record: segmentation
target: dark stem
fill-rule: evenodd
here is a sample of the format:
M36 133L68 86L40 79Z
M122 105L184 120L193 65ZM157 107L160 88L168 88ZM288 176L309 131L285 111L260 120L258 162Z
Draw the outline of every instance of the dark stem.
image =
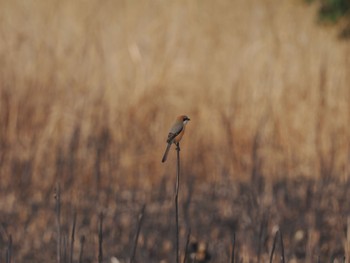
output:
M231 244L231 258L230 262L233 263L234 263L235 255L235 242L236 244L235 239L235 233L233 233L233 236Z
M12 251L12 235L9 235L8 247L7 250L6 259L6 263L11 263Z
M257 263L260 263L261 261L261 250L264 243L264 241L266 234L266 227L268 219L267 220L267 215L264 213L262 217L262 220L260 224L259 235L258 244L258 248Z
M270 256L270 263L272 263L273 258L275 250L277 238L278 236L278 232L280 231L277 231L274 237L274 239L272 249Z
M285 263L284 251L284 247L282 233L283 232L279 231L280 242L281 248L281 262L284 263Z
M103 252L102 248L103 238L103 214L101 211L99 218L100 219L99 222L99 247L98 262L101 263L102 263L103 259Z
M177 172L176 179L175 198L175 211L176 229L176 247L175 245L176 251L176 263L179 263L179 223L178 202L178 198L180 179L180 147L179 143L176 143L177 159Z
M85 240L85 236L83 234L80 239L80 248L79 259L79 263L82 263L83 253Z
M189 242L191 233L191 229L189 228L188 230L186 242L185 249L185 251L183 263L186 263L188 251Z
M138 217L138 222L137 229L133 245L130 258L130 263L133 263L135 260L136 251L138 240L138 239L142 224L145 212L146 205L144 204L142 207Z
M65 234L63 237L63 262L65 263L69 262L67 260L67 237Z
M75 235L76 217L76 211L74 211L73 222L71 235L70 252L70 258L69 262L72 263L73 263L73 251L74 247Z
M60 211L61 207L60 200L60 186L58 182L56 185L56 195L55 193L56 205L55 209L56 211L56 216L57 234L57 263L61 263L61 234L60 215Z

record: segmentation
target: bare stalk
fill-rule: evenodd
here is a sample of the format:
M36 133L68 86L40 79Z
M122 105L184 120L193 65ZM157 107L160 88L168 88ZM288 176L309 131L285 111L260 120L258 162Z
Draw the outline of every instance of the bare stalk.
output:
M186 240L185 250L183 263L186 263L188 251L189 242L191 233L191 229L189 227Z
M348 216L347 219L347 228L346 237L345 252L345 256L348 261L350 261L350 216Z
M8 248L7 247L6 259L6 263L11 263L12 251L12 235L9 235Z
M73 252L74 248L75 234L76 218L76 211L74 211L73 221L72 228L71 236L70 251L70 256L69 263L73 263Z
M60 213L61 206L60 201L60 186L58 182L56 185L56 191L55 195L56 205L55 209L56 213L56 217L57 235L57 263L61 263L61 232Z
M278 234L279 231L276 231L274 238L272 249L270 256L270 263L272 263L273 258L275 250L277 240Z
M233 263L234 263L235 255L235 242L236 244L235 239L235 233L233 233L233 236L231 244L231 257L230 262Z
M142 224L145 212L146 205L144 204L142 207L138 217L138 221L137 230L136 232L134 241L131 253L130 260L129 262L132 263L135 261L136 250L138 241L138 239Z
M267 225L267 216L264 214L263 214L261 223L260 224L259 234L258 245L258 249L257 262L260 263L261 259L261 254L262 246L264 241L266 225Z
M82 263L83 251L84 249L85 237L83 234L80 239L80 248L79 259L79 263Z
M101 211L99 218L100 219L99 222L99 247L98 262L101 263L102 263L103 259L103 251L102 247L103 239L103 214Z
M284 248L282 233L279 229L278 233L279 232L280 241L281 249L281 262L284 263L285 263Z
M270 263L272 263L273 258L276 246L277 240L278 237L280 242L281 256L281 262L284 263L285 261L284 250L284 246L283 242L282 233L279 229L278 231L276 231L273 244L272 250L270 256Z
M180 179L180 147L179 143L176 143L177 159L177 174L176 178L175 197L175 212L176 230L176 247L175 245L176 251L176 263L179 263L179 225L178 203L178 198Z
M69 262L67 260L67 237L65 234L63 237L63 262L65 263Z

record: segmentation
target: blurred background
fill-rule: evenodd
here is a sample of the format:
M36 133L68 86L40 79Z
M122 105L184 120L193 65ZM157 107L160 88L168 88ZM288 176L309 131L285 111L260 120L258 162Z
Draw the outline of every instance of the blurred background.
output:
M168 130L177 115L187 114L191 119L181 144L181 181L180 200L181 248L185 244L186 229L191 226L193 238L206 242L214 262L228 262L230 241L233 233L237 234L237 259L246 262L267 262L276 229L283 229L286 255L290 262L313 262L350 256L349 206L350 194L350 47L347 41L346 21L336 9L325 21L321 19L327 12L327 2L287 0L185 1L129 1L115 0L7 1L0 1L0 224L0 249L4 260L10 234L13 240L13 256L17 262L55 262L56 245L55 204L54 195L56 184L60 183L62 202L62 245L69 242L73 213L77 213L77 238L74 248L76 262L80 250L79 237L86 236L83 262L97 262L98 213L104 213L105 263L112 255L127 261L137 223L137 216L142 204L146 203L146 215L138 246L137 262L174 262L174 212L173 204L176 153L172 150L166 163L161 162ZM343 11L350 7L345 0ZM339 19L335 26L328 21Z

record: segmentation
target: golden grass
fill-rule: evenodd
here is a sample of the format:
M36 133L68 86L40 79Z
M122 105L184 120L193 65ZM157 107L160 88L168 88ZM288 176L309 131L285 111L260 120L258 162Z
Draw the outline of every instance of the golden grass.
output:
M191 1L110 1L44 1L40 0L0 1L0 161L1 191L0 212L7 216L1 221L10 224L7 229L18 246L17 259L32 253L37 257L54 243L54 217L43 204L53 203L52 190L58 177L63 185L63 226L70 225L70 208L78 206L79 235L86 235L90 248L94 248L94 228L99 220L93 215L107 206L106 225L110 231L106 242L109 256L116 252L125 253L125 244L129 243L133 220L133 211L125 200L148 201L149 197L145 192L159 195L159 203L151 203L149 209L156 223L149 220L150 229L158 229L160 222L168 223L171 206L167 201L173 190L172 183L159 187L159 182L172 175L175 157L173 150L166 165L160 164L168 129L177 114L187 114L192 118L181 146L183 178L193 177L226 185L227 177L237 180L249 180L254 171L267 178L294 177L300 176L349 178L350 130L350 45L336 39L337 29L316 26L316 7L305 5L300 1L247 0ZM282 225L304 215L309 208L293 210L283 203L284 187L276 198L271 185L267 184L260 208L249 208L250 191L240 193L236 183L228 194L223 190L218 202L211 204L207 198L210 187L197 188L202 199L193 205L195 215L205 222L194 222L193 232L207 232L212 219L208 213L217 214L223 225L237 219L239 252L249 260L254 257L254 240L263 212L279 215L267 223ZM216 225L210 232L211 246L218 249L217 255L223 255L223 244L229 245L229 237L221 233L228 228ZM310 235L306 250L310 259L323 228L311 223L301 230ZM148 233L146 249L151 250L160 238L171 247L171 236L155 231ZM339 201L336 205L321 205L327 213L337 219L331 229L340 228L341 213L334 208L346 205ZM290 195L303 191L302 198L295 198L298 208L309 192L297 184L290 186ZM318 203L323 187L310 186L310 192L316 192L312 212L318 211ZM133 185L152 191L129 192ZM331 193L339 193L339 200L346 200L338 189L335 185ZM106 190L94 195L100 189L113 189L115 196ZM332 194L325 194L321 200L329 201ZM291 249L291 241L286 238L286 248ZM172 228L162 226L162 233ZM92 249L87 249L87 255L95 253ZM337 235L332 240L344 240ZM92 221L83 224L86 217ZM297 222L295 227L305 227Z
M161 165L160 160L169 126L176 115L186 113L192 118L182 145L186 173L213 180L227 174L244 180L250 178L253 166L258 162L259 172L266 177L301 176L333 176L347 179L349 175L350 95L349 82L350 71L349 46L336 40L336 29L318 27L315 23L315 9L296 1L190 1L174 1L170 3L162 1L94 1L64 1L49 2L43 1L2 1L0 5L1 36L0 55L1 102L0 107L1 173L4 187L11 185L14 163L30 163L32 172L31 183L46 188L52 185L57 175L57 161L60 151L64 162L74 161L74 181L89 184L94 181L94 165L98 150L101 156L99 169L104 176L104 183L120 184L141 183L149 187L164 174L171 164Z

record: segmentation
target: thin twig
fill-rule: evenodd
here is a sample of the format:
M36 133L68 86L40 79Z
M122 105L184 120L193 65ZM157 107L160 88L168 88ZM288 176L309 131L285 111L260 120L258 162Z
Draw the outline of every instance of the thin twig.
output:
M347 224L346 239L345 252L345 256L348 260L349 262L350 260L350 216L348 216L347 219Z
M284 263L285 263L284 248L282 233L279 229L280 244L281 246L281 262Z
M82 263L83 251L84 249L85 237L83 234L80 239L80 248L79 259L79 263Z
M178 198L180 179L180 144L178 143L176 143L177 159L177 174L176 179L175 198L175 211L176 229L176 263L179 263L179 225L178 218L179 220L178 205Z
M186 240L185 250L183 263L186 263L188 251L189 242L191 233L191 229L189 227Z
M278 234L279 231L276 231L274 238L272 249L270 256L270 263L272 263L273 258L275 250L277 240Z
M102 248L103 238L103 214L101 211L99 218L100 219L99 222L99 247L98 262L101 263L102 263L103 259L103 252Z
M262 246L264 241L265 235L265 231L267 223L267 217L265 213L264 213L262 217L262 220L260 224L259 235L258 244L258 248L257 263L260 263L261 255Z
M234 263L235 255L235 242L236 244L235 239L235 233L233 233L233 236L231 246L231 258L230 262L233 263Z
M56 211L56 216L57 234L57 263L61 263L61 234L60 215L60 211L61 207L60 200L60 186L58 182L56 185L56 191L55 195L56 205L55 209Z
M146 205L144 204L142 207L138 217L138 222L137 229L133 245L130 258L130 263L133 263L135 259L136 251L138 240L138 239L142 224L145 212Z
M73 221L72 228L71 236L70 251L70 258L69 263L73 263L73 252L74 248L75 234L76 218L76 211L74 211Z
M6 259L6 263L11 263L12 253L12 235L9 235L8 248L7 247Z
M64 235L63 238L63 262L65 263L69 262L67 260L67 235Z

